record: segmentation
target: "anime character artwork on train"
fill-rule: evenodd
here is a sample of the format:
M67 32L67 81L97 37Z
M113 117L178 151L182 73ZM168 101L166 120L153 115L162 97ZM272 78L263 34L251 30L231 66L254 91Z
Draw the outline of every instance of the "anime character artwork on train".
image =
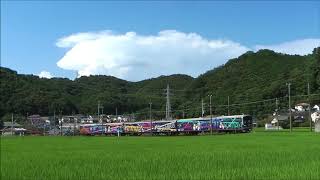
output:
M106 126L104 126L100 124L84 124L80 126L80 134L83 135L100 135L105 134L106 130Z
M224 131L231 131L246 132L250 132L252 129L252 117L247 115L235 115L233 116L224 116L216 117L212 119L212 126L213 130Z
M176 128L178 132L188 132L193 131L204 132L212 130L221 132L222 131L229 131L246 132L250 132L252 129L252 117L247 115L235 115L233 116L221 116L212 118L199 118L185 119L181 119L176 121ZM211 124L210 122L211 119Z

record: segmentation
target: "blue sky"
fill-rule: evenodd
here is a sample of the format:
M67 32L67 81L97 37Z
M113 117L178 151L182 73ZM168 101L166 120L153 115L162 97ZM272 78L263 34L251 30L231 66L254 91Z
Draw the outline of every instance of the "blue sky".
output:
M279 47L278 44L300 40L310 39L302 42L319 42L320 34L320 3L315 1L307 2L291 2L287 1L279 2L274 1L268 2L168 2L105 2L101 1L93 2L78 1L36 2L25 1L5 2L1 1L1 66L12 68L20 73L37 74L45 70L56 76L74 78L76 71L82 72L83 75L96 74L107 74L130 80L139 80L163 74L178 73L185 73L195 76L202 72L225 62L227 58L236 56L246 50L261 47ZM203 39L202 43L209 41L220 44L215 40L222 40L223 46L228 46L228 55L222 54L226 49L218 50L214 49L211 53L203 55L198 53L204 49L188 54L188 58L184 56L189 49L181 50L168 42L168 47L176 51L161 48L161 52L167 53L168 62L174 61L178 62L170 65L178 67L167 71L152 73L157 69L152 67L152 61L162 61L152 57L160 54L152 54L149 47L142 46L137 49L127 45L136 43L150 36L154 36L152 43L158 44L155 48L166 46L166 44L159 44L157 37L161 31L175 30L174 35L166 33L165 37L172 37L181 44L197 41L198 37L194 38L189 38L190 33L195 33ZM104 34L101 39L94 39L96 43L91 46L90 53L85 54L89 62L82 61L82 66L77 67L77 57L83 56L75 45L60 47L56 45L58 41L73 34L86 33L92 37L106 30L111 30L112 34ZM188 66L184 69L179 66L186 63L182 60L169 57L183 57L187 59L191 57L195 59L199 56L203 59L212 59L219 58L224 60L211 64L204 60L202 65L193 72ZM121 44L119 39L111 42L109 41L120 35L124 35L128 32L135 32L131 40ZM148 67L152 70L134 78L130 79L130 73L139 73L143 69ZM78 35L77 45L89 41L81 39L83 34ZM155 60L147 62L141 60L144 56ZM119 55L124 56L136 57L129 59L121 59ZM82 67L91 65L92 61L96 62L91 69ZM74 47L70 57L64 57ZM112 68L106 67L108 63L115 64ZM102 49L103 53L97 51L91 47ZM120 53L114 55L110 48ZM137 63L133 66L124 66L124 64L132 64ZM211 45L202 46L210 50ZM136 68L138 63L145 65ZM238 48L236 53L231 49ZM96 59L90 60L91 57L99 57ZM60 67L56 64L61 60ZM192 67L191 60L187 60ZM212 55L222 53L218 56ZM147 55L142 53L146 51ZM119 64L115 62L124 62Z

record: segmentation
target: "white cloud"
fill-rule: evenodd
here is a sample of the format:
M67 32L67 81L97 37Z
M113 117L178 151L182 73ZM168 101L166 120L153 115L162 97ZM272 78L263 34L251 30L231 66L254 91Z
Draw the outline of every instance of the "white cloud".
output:
M129 32L122 34L116 34L111 31L90 32L73 34L59 39L56 44L57 46L68 50L64 56L56 63L60 68L77 71L80 76L96 75L98 74L109 75L128 80L135 81L155 77L162 75L178 74L187 74L195 77L204 72L225 63L228 59L237 57L247 51L252 49L230 40L220 39L207 39L195 33L186 33L173 30L164 30L155 35L140 35L134 32ZM268 49L288 54L296 54L303 55L311 53L314 47L319 46L320 39L304 39L273 45L260 45L254 46L253 50Z
M255 46L256 51L257 50L262 49L268 49L278 52L286 54L295 55L295 54L300 55L306 55L312 53L312 51L315 47L319 47L320 45L320 39L300 39L302 40L298 40L286 42L280 44L268 45L259 45Z
M48 78L49 79L53 77L50 72L43 70L45 71L41 71L40 74L37 75L41 78Z
M230 40L216 39L212 40L206 39L195 33L185 33L172 30L166 30L160 32L156 35L147 36L138 34L134 32L128 32L124 34L115 34L109 31L81 33L75 34L59 39L56 44L58 47L69 48L64 57L57 62L58 66L64 69L78 71L80 76L84 76L96 74L103 74L110 75L129 80L135 81L158 76L180 73L196 76L224 63L229 59L238 56L251 49Z

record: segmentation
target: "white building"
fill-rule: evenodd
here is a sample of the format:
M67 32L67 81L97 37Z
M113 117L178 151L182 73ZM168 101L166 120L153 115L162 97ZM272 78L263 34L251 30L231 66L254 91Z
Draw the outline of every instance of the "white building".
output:
M296 105L295 106L295 110L300 111L308 111L309 110L309 106L311 106L307 103L300 103Z
M312 121L315 123L315 132L320 132L320 111L319 111L312 113L311 116Z

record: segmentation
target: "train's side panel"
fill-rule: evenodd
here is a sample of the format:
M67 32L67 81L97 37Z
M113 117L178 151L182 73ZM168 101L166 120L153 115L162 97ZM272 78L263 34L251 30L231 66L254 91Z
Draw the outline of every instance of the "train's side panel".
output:
M97 125L88 125L86 126L81 126L80 129L80 134L85 135L95 135L104 134L106 132L106 128L105 126Z

